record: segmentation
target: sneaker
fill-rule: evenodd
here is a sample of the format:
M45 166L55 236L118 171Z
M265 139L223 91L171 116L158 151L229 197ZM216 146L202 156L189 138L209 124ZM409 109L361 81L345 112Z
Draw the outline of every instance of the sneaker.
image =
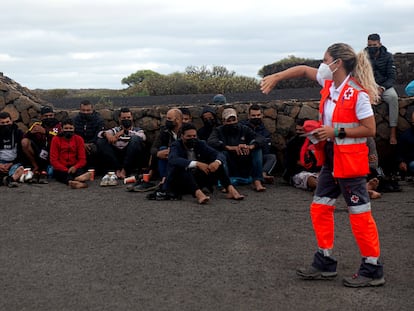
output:
M102 179L100 183L100 186L105 187L105 186L109 186L109 183L110 177L107 173Z
M362 287L372 287L381 286L385 284L385 280L384 277L376 278L372 278L363 276L358 274L355 274L351 277L347 277L343 278L343 285L347 287L351 287L355 288Z
M307 268L303 268L297 269L296 274L305 280L330 280L334 279L337 275L336 271L331 272L327 271L322 271L318 269L311 265Z
M5 176L3 179L3 184L8 187L11 188L13 188L18 187L18 183L13 180L11 176Z
M112 175L109 177L108 186L117 186L118 184L118 179L116 175Z
M149 200L165 201L168 200L181 200L181 196L179 196L173 193L169 192L155 191L155 192L148 194L146 198Z
M37 183L40 184L48 184L47 178L48 176L46 171L42 171L41 173L36 175Z

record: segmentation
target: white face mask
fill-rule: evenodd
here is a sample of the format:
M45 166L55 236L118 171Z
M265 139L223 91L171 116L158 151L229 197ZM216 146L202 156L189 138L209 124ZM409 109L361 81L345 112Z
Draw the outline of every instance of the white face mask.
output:
M336 60L329 64L321 63L318 69L318 73L320 77L324 80L332 80L333 78L333 73L337 71L338 68L333 71L331 70L329 66L335 63L338 60Z

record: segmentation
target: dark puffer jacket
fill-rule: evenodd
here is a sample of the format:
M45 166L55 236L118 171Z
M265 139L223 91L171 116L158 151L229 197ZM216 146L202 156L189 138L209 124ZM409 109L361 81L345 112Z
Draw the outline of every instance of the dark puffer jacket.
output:
M393 55L387 51L386 47L381 46L379 50L379 55L375 58L370 57L371 64L373 68L375 80L378 85L383 87L387 89L393 86L395 82L396 78L396 68L394 64Z

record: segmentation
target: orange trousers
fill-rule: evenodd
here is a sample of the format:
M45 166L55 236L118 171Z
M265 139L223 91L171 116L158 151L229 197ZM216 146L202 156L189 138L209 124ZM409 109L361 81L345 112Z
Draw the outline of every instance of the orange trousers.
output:
M362 257L380 257L380 249L378 233L376 223L372 216L371 211L367 211L359 214L350 214L349 217L353 234L361 253ZM313 226L319 248L324 249L332 249L334 245L334 206L317 203L312 202L310 212Z

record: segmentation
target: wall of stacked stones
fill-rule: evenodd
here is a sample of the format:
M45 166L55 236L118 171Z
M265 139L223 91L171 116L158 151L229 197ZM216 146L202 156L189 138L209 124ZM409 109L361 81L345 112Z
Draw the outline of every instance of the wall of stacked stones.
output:
M272 142L276 149L279 159L282 160L287 141L295 134L295 120L304 118L317 119L319 102L314 100L309 101L287 100L275 100L264 102L255 102L263 108L265 125L272 134ZM50 104L36 97L27 89L7 78L0 76L0 111L7 111L22 130L26 131L31 122L39 117L40 108L46 104ZM133 114L135 125L144 129L147 134L149 144L153 141L168 110L173 107L184 107L171 103L165 103L167 105L130 108ZM374 106L377 128L377 143L379 155L387 156L389 149L388 106L384 103ZM401 97L399 101L400 108L399 113L398 130L402 131L410 127L406 110L414 109L414 98ZM97 110L103 117L108 128L117 125L119 110L105 109ZM239 119L247 119L248 107L254 102L235 102L230 104L238 111ZM203 106L198 104L185 106L191 111L196 126L201 126L202 122L199 117ZM55 110L57 119L62 120L68 117L72 117L79 112L74 110ZM213 106L219 117L225 106Z

